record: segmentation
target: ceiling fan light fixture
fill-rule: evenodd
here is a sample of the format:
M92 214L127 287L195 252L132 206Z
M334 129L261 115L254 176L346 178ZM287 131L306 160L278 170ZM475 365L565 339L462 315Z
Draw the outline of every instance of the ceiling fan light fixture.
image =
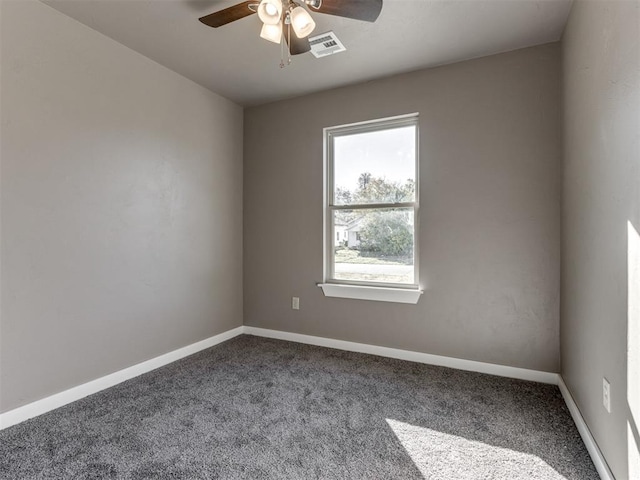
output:
M317 10L321 8L322 4L322 0L305 0L305 2L308 6Z
M282 4L281 0L261 0L257 12L260 19L265 25L275 25L280 23L282 11Z
M260 33L260 37L264 39L277 44L281 44L282 32L282 25L283 24L279 23L274 25L268 24L264 24Z
M304 38L314 31L316 25L313 19L306 9L300 6L296 6L298 7L293 8L290 15L291 17L291 24L295 33L298 38Z

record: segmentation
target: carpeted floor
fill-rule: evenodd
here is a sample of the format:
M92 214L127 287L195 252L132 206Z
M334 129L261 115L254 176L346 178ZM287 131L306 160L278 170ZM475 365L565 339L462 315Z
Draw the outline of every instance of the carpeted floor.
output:
M471 479L598 479L596 472L556 386L552 386L250 336L242 336L39 417L0 432L0 478L5 479L278 479Z

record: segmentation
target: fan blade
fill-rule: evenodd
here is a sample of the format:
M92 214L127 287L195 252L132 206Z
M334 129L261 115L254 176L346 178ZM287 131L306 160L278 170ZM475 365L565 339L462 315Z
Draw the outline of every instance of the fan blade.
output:
M291 55L296 55L308 52L312 49L310 45L307 37L301 39L297 37L292 28L288 31L289 30L286 25L283 31L283 35L285 39L290 46L289 50Z
M216 28L227 24L253 14L257 12L248 7L251 5L256 5L256 0L251 1L245 1L214 13L205 16L198 19L204 24Z
M321 0L320 8L316 8L311 5L310 12L316 11L320 13L371 22L375 22L380 14L382 8L383 0Z

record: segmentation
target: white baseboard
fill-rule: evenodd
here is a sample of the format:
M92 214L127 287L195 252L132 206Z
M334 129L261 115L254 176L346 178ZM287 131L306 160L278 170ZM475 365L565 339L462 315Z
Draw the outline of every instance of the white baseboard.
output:
M594 465L602 480L615 480L615 478L610 470L604 457L601 451L591 433L570 392L561 376L558 377L558 386L585 445Z
M365 344L307 335L247 326L244 326L244 333L252 335L289 341L349 351L369 354L427 364L512 378L557 385L558 381L558 374L521 368L481 362L418 352Z
M246 334L350 351L452 368L506 377L557 385L569 410L591 458L602 480L615 480L600 450L562 378L559 374L461 359L398 349L338 340L327 338L254 327L244 326L244 333Z
M111 374L72 388L7 412L0 414L0 430L50 411L158 368L218 344L242 334L246 334L374 355L506 377L558 385L564 399L587 449L602 480L615 480L604 458L568 389L562 378L556 373L539 371L410 351L314 336L247 326L241 326Z
M153 370L242 334L245 328L241 326L209 338L170 352L116 372L50 396L4 413L0 414L0 430L6 428L55 409Z

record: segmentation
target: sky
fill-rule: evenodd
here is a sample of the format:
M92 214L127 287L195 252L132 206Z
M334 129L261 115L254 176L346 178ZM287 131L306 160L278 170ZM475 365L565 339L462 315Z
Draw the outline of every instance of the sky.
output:
M367 171L374 177L383 177L390 181L403 183L408 179L415 179L415 125L387 130L347 135L334 137L334 177L335 187L353 191L357 188L359 175Z

